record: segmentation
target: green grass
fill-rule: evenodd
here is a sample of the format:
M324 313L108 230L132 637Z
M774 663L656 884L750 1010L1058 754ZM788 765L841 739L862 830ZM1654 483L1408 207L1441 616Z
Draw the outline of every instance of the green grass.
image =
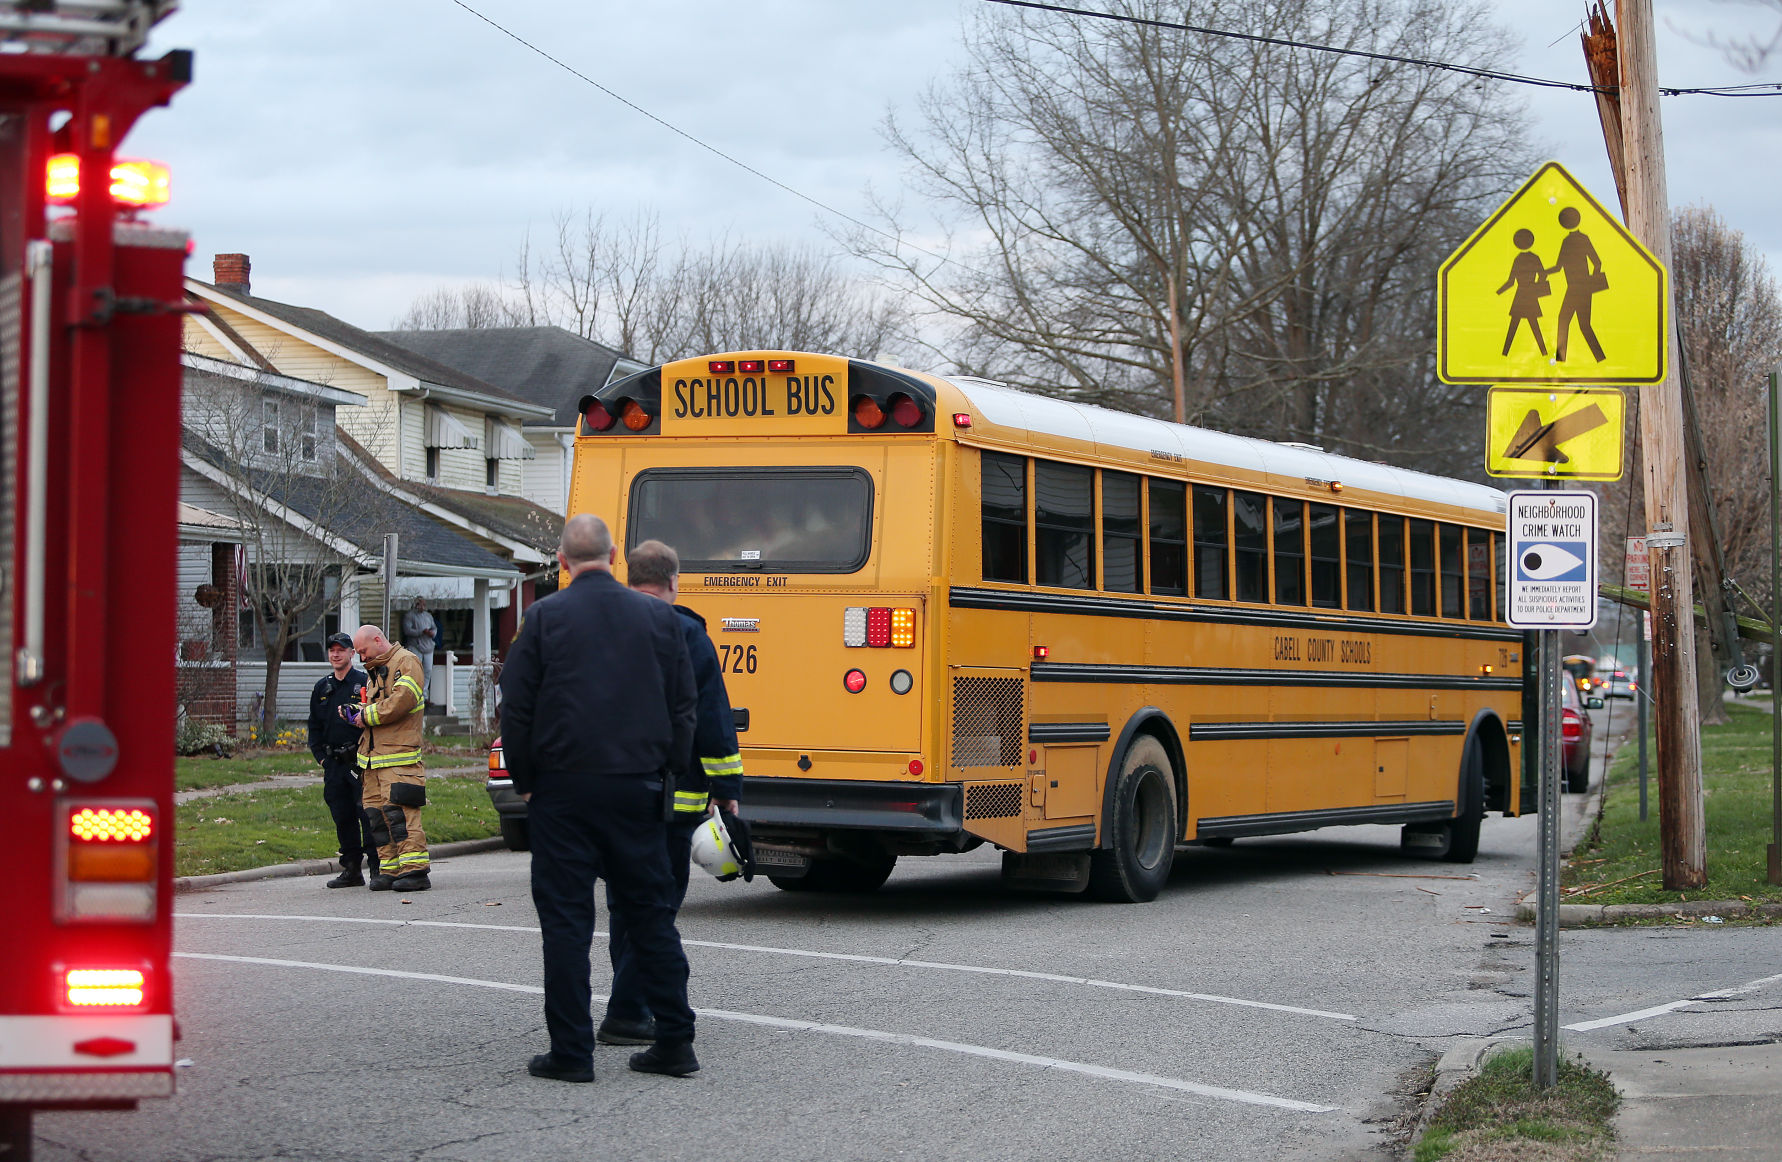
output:
M186 876L231 871L308 859L332 859L337 853L335 830L318 786L219 795L177 806L176 875ZM499 834L498 822L481 777L433 777L427 781L428 805L423 809L422 822L430 844L486 837Z
M1728 705L1731 723L1701 728L1708 885L1688 893L1663 889L1656 769L1649 772L1647 821L1638 820L1638 745L1633 739L1621 746L1608 774L1601 820L1568 862L1562 882L1564 902L1599 904L1672 904L1687 900L1740 900L1757 903L1782 903L1782 886L1767 883L1767 847L1772 834L1771 714L1735 704Z
M1533 1047L1524 1046L1499 1053L1486 1060L1479 1073L1451 1091L1415 1146L1414 1162L1435 1162L1453 1156L1473 1162L1488 1162L1539 1159L1543 1162L1597 1162L1614 1158L1611 1120L1620 1101L1607 1077L1574 1060L1560 1059L1557 1083L1542 1093L1533 1087Z

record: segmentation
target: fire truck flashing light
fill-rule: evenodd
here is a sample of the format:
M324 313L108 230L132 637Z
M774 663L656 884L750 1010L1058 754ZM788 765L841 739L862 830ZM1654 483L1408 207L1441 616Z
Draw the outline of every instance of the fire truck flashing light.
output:
M111 193L115 202L121 206L141 208L157 207L168 203L170 192L170 172L167 166L152 161L117 159L111 169ZM52 156L47 167L47 196L50 203L56 205L70 205L77 199L80 187L80 165L78 156L70 152Z
M69 969L65 975L67 1003L71 1006L86 1008L108 1007L113 1008L142 1006L146 981L145 972L132 969Z

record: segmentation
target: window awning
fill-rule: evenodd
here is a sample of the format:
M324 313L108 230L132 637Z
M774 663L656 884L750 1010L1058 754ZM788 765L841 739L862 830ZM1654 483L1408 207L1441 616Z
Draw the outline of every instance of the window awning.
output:
M451 449L475 449L480 447L480 437L464 424L442 408L428 404L425 415L425 446L430 448Z
M486 417L485 422L485 445L487 458L501 460L521 459L527 460L536 458L536 450L516 428L495 417Z

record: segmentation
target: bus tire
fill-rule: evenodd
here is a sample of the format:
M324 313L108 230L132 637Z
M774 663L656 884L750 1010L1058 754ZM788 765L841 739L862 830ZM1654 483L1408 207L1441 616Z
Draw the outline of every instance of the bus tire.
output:
M500 818L500 833L506 847L513 852L526 852L530 850L529 820L523 817L504 817Z
M808 871L801 877L768 877L780 890L852 894L869 894L878 890L887 880L895 867L897 856L887 853L873 853L862 858L838 858L813 860Z
M1484 812L1484 752L1478 735L1470 735L1463 752L1459 776L1460 813L1445 824L1448 839L1447 850L1441 857L1445 862L1470 863L1476 858Z
M1168 880L1173 861L1178 822L1175 782L1168 753L1162 743L1152 735L1140 734L1130 744L1111 796L1105 846L1091 853L1089 891L1095 898L1112 902L1148 902L1154 899Z

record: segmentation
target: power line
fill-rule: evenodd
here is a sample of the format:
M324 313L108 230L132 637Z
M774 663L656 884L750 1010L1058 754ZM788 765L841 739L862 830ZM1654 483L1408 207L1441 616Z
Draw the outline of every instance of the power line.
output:
M461 0L452 0L455 4L507 37L648 119L678 135L697 146L825 212L887 239L897 246L913 249L949 264L954 260L899 237L852 216L761 171L658 116L583 73L498 23Z
M1272 46L1305 50L1451 72L1479 78L1538 87L1555 88L1579 92L1613 94L1617 91L1591 85L1530 76L1450 62L1354 49L1136 16L1090 10L1031 0L984 0L992 4L1198 34ZM1782 95L1782 82L1759 82L1750 84L1694 88L1660 88L1658 92L1665 96L1694 95L1741 97Z

